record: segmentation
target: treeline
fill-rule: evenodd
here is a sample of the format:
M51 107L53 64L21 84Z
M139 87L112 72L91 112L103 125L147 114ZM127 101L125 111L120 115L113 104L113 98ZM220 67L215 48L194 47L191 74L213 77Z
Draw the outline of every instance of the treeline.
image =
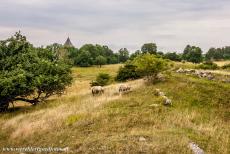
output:
M210 48L206 55L205 56L206 59L211 60L229 60L230 58L230 46L226 46L228 47L218 48Z
M103 45L101 45L95 44L97 45L90 44L86 44L84 45L80 48L79 49L74 47L63 46L55 43L55 44L46 47L46 48L54 50L58 55L63 57L64 56L71 60L72 64L78 66L84 67L88 67L94 65L99 65L99 66L107 64L113 64L122 63L128 60L129 58L129 51L125 48L120 49L117 53L116 53L107 46Z
M63 46L59 44L55 44L45 47L53 50L60 56L66 56L72 63L72 64L76 66L87 67L94 65L101 66L107 64L112 64L123 63L128 60L132 60L139 55L149 53L165 59L168 59L174 61L186 61L194 63L200 63L204 61L221 60L226 60L230 59L230 47L218 48L210 48L208 52L204 54L201 48L196 46L187 45L182 53L174 52L162 52L157 50L157 45L154 43L147 43L142 45L140 50L138 50L132 54L125 48L120 49L118 52L115 52L107 46L101 45L86 44L79 48Z
M221 48L210 48L206 54L203 54L203 52L201 48L199 47L187 45L183 52L184 53L171 52L165 53L167 54L160 53L164 58L169 59L175 61L182 61L184 60L189 62L198 63L205 61L211 61L226 60L230 60L230 46L228 46Z

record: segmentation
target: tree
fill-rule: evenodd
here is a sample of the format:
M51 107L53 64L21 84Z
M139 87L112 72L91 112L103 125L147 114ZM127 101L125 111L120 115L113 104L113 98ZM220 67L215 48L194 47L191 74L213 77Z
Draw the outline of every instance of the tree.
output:
M107 60L106 58L102 56L100 56L96 57L96 61L95 59L96 64L100 66L101 68L101 66L106 64Z
M206 60L211 60L215 59L215 57L216 49L214 48L210 48L208 52L207 52L205 56Z
M119 53L119 62L126 62L129 58L129 51L125 48L121 48L123 49L120 49L118 53Z
M198 63L202 62L203 58L202 56L202 52L201 48L194 46L187 45L185 49L184 48L183 56L182 54L183 59L189 61L189 62Z
M88 67L92 65L93 63L93 58L92 60L91 55L89 51L86 51L84 50L80 52L76 58L75 61L76 64L82 67Z
M205 56L206 60L221 60L225 59L226 60L230 59L230 47L225 47L223 48L210 48L208 52L207 52Z
M148 43L144 44L141 48L142 53L146 54L144 53L156 54L157 52L157 47L155 43Z
M78 59L79 59L79 54L81 58L82 55L81 54L86 52L88 52L86 53L90 55L90 63L86 64L89 66L93 65L97 65L97 60L95 59L99 56L104 56L102 57L106 58L106 63L104 64L114 64L118 63L118 58L117 54L113 53L113 52L108 46L102 45L104 46L97 44L96 45L90 44L86 44L82 46L76 53L76 54L78 58L77 58L75 58L75 64L75 65L84 66L79 64L80 62L77 60L77 64L76 61L76 59Z
M169 53L171 52L167 53L164 55L164 58L169 59L173 61L181 61L181 55L180 55L175 52L173 52Z
M129 59L132 60L137 57L137 56L141 54L141 52L142 51L139 50L135 51L135 52L131 54Z
M71 83L72 79L70 66L66 64L63 60L59 60L52 50L45 49L41 48L36 48L26 40L26 37L21 35L19 31L12 37L6 40L0 41L0 105L0 111L3 111L7 109L10 103L17 101L24 101L35 105L53 95L58 94L58 95L62 94L66 87Z
M154 55L148 53L146 54L140 55L135 58L131 63L135 66L137 66L137 71L144 76L150 81L154 81L157 77L157 75L161 72L168 69L168 64L164 59L160 58L158 58Z

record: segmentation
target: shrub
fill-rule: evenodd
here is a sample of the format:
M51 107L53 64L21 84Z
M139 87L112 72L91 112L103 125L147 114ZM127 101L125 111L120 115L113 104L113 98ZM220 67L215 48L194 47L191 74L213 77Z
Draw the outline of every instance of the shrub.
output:
M218 69L218 65L214 63L211 61L206 61L208 62L204 62L204 63L199 65L198 68L201 69L208 69L213 70Z
M137 66L130 64L126 64L125 66L120 68L116 77L116 80L119 81L125 81L129 79L137 79L141 77L141 75L137 70Z
M229 69L230 71L230 64L224 64L226 65L222 66L222 69Z
M159 73L168 69L168 62L165 60L161 58L157 58L156 56L146 53L148 54L141 55L136 57L132 62L133 65L137 66L137 71L143 76L148 77L146 78L150 81L154 81Z
M97 76L96 81L92 81L90 84L92 85L90 86L103 86L108 85L111 78L109 74L103 73L101 73Z

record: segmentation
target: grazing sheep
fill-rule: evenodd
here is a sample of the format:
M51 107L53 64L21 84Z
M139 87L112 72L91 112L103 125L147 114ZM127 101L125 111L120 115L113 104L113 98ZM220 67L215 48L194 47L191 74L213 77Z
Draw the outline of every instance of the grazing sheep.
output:
M159 96L165 96L165 93L163 92L159 92Z
M100 86L95 86L91 88L91 89L93 96L97 94L103 94L104 92L104 88Z
M131 90L131 87L127 85L120 85L119 90L119 92L126 92Z
M155 91L154 92L156 96L159 96L160 90L161 89L155 89Z
M164 98L164 100L163 104L166 105L172 105L172 100L167 98L166 96L162 98Z

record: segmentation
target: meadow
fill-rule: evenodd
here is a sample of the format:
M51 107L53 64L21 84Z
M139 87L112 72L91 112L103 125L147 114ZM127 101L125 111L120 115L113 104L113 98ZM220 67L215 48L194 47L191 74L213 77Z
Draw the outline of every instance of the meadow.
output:
M100 68L96 67L82 68L73 68L74 84L69 87L64 95L60 97L51 97L47 102L34 106L23 106L23 103L18 103L14 110L0 114L0 147L25 147L29 146L38 147L56 147L69 148L68 153L166 153L170 154L187 153L193 153L188 147L189 142L194 142L207 153L214 154L226 154L230 153L230 84L217 81L211 81L188 75L172 73L167 77L166 81L153 84L149 84L142 79L127 82L132 88L131 92L122 95L118 93L118 87L120 83L112 82L112 84L105 87L105 93L101 96L92 96L89 83L96 78L99 72L108 73L114 78L118 70L121 65L107 65ZM155 88L161 89L172 100L173 106L163 106L161 97L155 95ZM174 67L194 68L192 64L177 63Z

